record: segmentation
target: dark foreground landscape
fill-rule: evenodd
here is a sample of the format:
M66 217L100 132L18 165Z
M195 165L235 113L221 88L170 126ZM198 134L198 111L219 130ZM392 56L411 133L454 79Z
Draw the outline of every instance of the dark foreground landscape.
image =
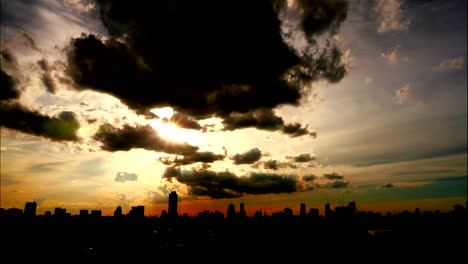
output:
M54 214L38 215L19 209L1 209L0 224L2 247L1 257L6 260L10 256L27 259L70 262L91 260L108 261L128 261L132 263L145 261L156 262L168 259L202 261L206 262L264 260L286 259L327 260L333 262L345 260L380 261L397 260L409 257L420 260L440 258L445 263L466 259L468 211L464 206L456 204L451 212L428 211L420 212L418 208L413 212L404 211L398 214L384 214L356 210L355 203L351 202L348 206L340 206L332 210L327 204L324 216L318 214L318 209L311 209L306 214L304 205L299 215L294 215L290 208L268 215L259 211L248 217L243 210L237 212L231 208L226 213L204 211L193 217L163 213L160 217L146 217L142 206L133 208L128 215L123 215L118 207L114 216L100 216L101 212L82 210L79 215L72 216L58 207Z

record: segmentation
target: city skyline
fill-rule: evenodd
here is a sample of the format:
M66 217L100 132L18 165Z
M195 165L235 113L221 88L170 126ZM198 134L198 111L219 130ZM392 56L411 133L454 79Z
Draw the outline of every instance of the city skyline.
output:
M332 213L348 208L354 215L362 213L367 214L387 215L410 213L440 214L460 210L458 207L468 209L468 199L465 206L460 204L454 204L450 211L444 212L438 209L432 210L423 210L419 207L415 207L413 211L405 210L398 212L385 211L385 212L366 210L360 210L356 202L352 201L338 205L334 205L327 203L322 205L322 209L313 207L307 207L306 203L300 203L298 213L292 208L286 207L278 211L270 211L258 210L254 211L246 209L245 203L240 202L237 208L235 203L230 203L225 211L216 209L212 211L206 209L190 214L186 212L178 212L178 194L173 190L168 196L168 201L166 209L162 209L159 215L149 215L145 214L144 206L139 205L131 207L127 214L123 212L121 206L117 206L112 216L117 217L127 216L150 217L167 217L173 220L179 217L189 217L200 216L201 214L212 213L223 215L226 219L230 219L240 217L256 217L260 212L260 216L269 216L282 213L299 216L309 215L309 216L329 218ZM62 216L66 215L71 216L102 216L102 210L97 209L91 210L83 208L79 210L79 214L68 213L66 208L56 207L53 211L47 210L41 215L48 216L53 215L58 216ZM0 208L4 212L11 210L20 210L27 217L35 216L37 209L37 203L34 201L24 203L24 210L20 208ZM103 215L107 217L112 215Z
M64 0L13 1L1 0L0 23L0 208L23 208L27 202L36 202L37 215L63 207L74 215L83 210L101 210L103 216L113 215L118 205L124 215L137 206L143 206L146 215L159 215L164 210L194 215L204 210L225 212L229 204L244 205L247 216L261 210L270 214L288 208L299 214L302 203L323 213L323 205L342 206L353 200L361 211L385 212L452 210L455 204L466 204L468 195L467 34L467 1L440 1L379 0L371 1L319 0L156 1ZM168 196L176 192L176 207L167 208Z

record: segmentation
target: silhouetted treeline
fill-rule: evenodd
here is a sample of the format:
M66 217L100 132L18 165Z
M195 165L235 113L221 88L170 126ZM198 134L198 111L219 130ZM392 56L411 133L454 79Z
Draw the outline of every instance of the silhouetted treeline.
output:
M292 210L288 208L270 215L257 211L251 216L246 216L243 204L240 212L236 212L232 205L228 208L226 216L221 212L204 211L195 216L169 214L165 211L158 217L144 217L144 207L135 207L126 215L122 214L121 207L117 208L114 216L101 216L101 211L95 210L90 213L86 210L80 211L80 215L68 215L65 209L57 208L53 215L50 211L44 215L35 215L35 205L26 205L24 210L14 208L0 210L0 225L2 245L2 259L9 254L15 255L27 253L39 260L46 260L58 256L66 256L75 260L116 260L141 261L161 257L177 256L181 258L204 259L208 262L213 254L233 254L232 259L242 260L245 254L267 259L275 258L275 254L292 258L298 258L304 254L316 254L314 258L325 258L342 259L350 257L369 260L380 255L391 254L385 258L390 258L409 254L413 256L436 256L453 257L466 243L467 235L468 209L460 205L455 205L454 210L444 213L437 211L405 211L398 214L357 211L355 203L351 202L348 206L335 207L334 211L327 204L324 217L318 214L318 209L305 210L305 205L301 205L300 215L294 215Z

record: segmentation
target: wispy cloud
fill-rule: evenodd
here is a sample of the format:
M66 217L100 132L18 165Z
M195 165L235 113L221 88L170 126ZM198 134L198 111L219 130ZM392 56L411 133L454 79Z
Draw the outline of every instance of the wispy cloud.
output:
M69 6L70 6L74 9L80 13L87 13L95 9L95 3L93 3L81 0L64 0L64 3Z
M400 105L406 102L410 95L410 85L408 84L406 84L401 87L397 89L393 98L393 100L396 104L400 104Z
M434 71L440 72L444 72L462 69L464 65L465 59L464 61L464 57L460 56L460 57L453 58L451 59L447 59L440 62L439 65L438 65L433 68Z
M379 26L377 30L380 34L388 31L396 31L407 30L410 23L410 19L406 17L405 13L402 8L403 1L397 0L376 0L376 6L375 10L380 15L382 19Z

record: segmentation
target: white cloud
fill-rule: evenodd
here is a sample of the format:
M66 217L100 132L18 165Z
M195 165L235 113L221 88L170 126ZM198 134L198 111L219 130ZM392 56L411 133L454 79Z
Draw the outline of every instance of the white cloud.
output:
M393 101L397 104L402 104L407 100L410 95L410 85L408 84L406 84L401 87L397 89L393 98Z
M462 69L464 65L464 57L460 56L461 57L455 57L457 58L443 60L438 66L434 67L434 71L443 72L455 70Z
M399 56L396 48L390 52L385 53L381 53L381 57L388 61L388 63L392 64L393 65L397 64L399 59Z
M371 85L369 84L373 83L373 78L366 76L364 80L364 81L366 85Z
M407 30L410 23L410 21L405 15L402 9L402 0L376 0L376 10L382 18L382 20L377 31L380 33L383 33L389 31L396 31Z

